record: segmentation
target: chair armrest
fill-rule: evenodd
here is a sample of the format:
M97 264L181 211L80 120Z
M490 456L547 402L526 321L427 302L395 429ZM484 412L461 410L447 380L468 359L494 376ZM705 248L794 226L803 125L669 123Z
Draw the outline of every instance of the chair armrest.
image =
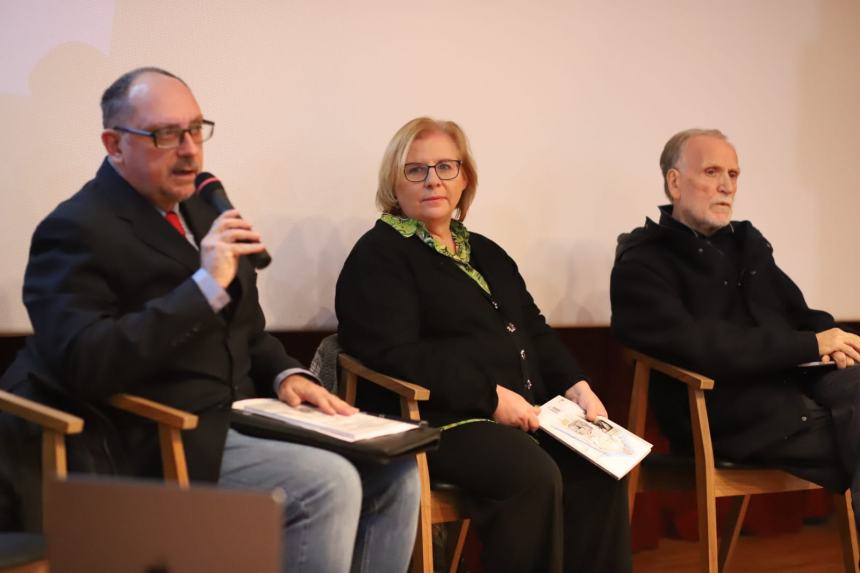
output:
M189 478L185 454L180 431L195 428L198 423L198 416L184 411L170 407L148 399L129 394L121 393L112 396L107 400L110 404L117 408L152 421L158 424L159 441L161 452L163 470L166 481L185 487L189 487Z
M4 411L36 424L46 429L66 435L79 433L83 431L84 420L77 416L63 412L54 408L40 404L32 400L25 398L0 390L0 411Z
M714 380L701 374L661 361L649 356L633 350L625 349L624 354L626 359L633 362L639 362L654 370L658 371L684 383L697 390L711 390L714 386Z
M108 401L114 407L150 420L160 424L164 424L172 428L183 430L196 428L198 421L198 417L185 411L170 407L148 399L129 394L119 393L110 397Z
M343 369L361 378L374 383L393 392L406 400L425 401L429 399L430 391L426 388L417 384L411 383L380 373L365 366L356 359L344 353L340 353L338 357L338 362Z

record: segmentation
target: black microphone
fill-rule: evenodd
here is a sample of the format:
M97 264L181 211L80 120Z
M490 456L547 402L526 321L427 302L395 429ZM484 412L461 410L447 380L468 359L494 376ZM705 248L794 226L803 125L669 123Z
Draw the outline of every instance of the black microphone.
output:
M207 172L202 172L197 175L195 181L196 191L202 199L208 202L220 213L230 210L234 208L228 198L221 182L217 177ZM255 269L261 269L265 268L273 261L266 249L261 252L246 255Z

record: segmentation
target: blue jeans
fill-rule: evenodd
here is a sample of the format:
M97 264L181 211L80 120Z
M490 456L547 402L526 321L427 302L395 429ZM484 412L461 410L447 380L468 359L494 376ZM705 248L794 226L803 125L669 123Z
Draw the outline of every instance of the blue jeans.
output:
M407 569L416 533L420 487L415 461L410 458L386 464L368 464L357 467L340 455L308 446L247 436L230 429L228 433L223 457L219 484L228 487L263 489L282 488L286 494L283 539L283 571L293 573L337 573L344 572L404 573Z

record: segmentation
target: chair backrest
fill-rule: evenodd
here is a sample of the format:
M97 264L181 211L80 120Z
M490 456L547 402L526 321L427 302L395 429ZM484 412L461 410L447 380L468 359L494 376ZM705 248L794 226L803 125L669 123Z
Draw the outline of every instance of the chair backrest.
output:
M172 573L204 571L211 573L242 571L274 573L281 568L281 527L285 494L280 490L269 493L201 486L185 488L140 480L72 476L68 480L52 482L46 486L45 527L48 555L52 573L81 573L94 571Z
M338 356L342 351L336 333L323 338L316 350L308 370L318 377L324 387L333 394L338 394Z

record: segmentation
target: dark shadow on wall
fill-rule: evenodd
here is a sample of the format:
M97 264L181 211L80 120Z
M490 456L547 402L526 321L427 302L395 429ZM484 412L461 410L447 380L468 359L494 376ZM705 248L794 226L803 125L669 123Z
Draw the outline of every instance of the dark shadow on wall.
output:
M0 156L0 170L4 175L4 216L0 231L0 244L4 245L2 263L5 272L0 277L0 316L4 317L4 329L13 323L19 328L28 328L29 324L19 325L25 315L21 300L20 286L25 267L30 236L37 223L59 202L72 194L95 173L102 155L99 135L101 128L99 99L112 74L107 57L95 47L81 43L66 43L56 47L35 65L29 78L30 94L26 96L0 94L0 122L3 132ZM87 171L80 171L83 164Z
M335 285L344 261L358 238L371 228L375 221L373 217L365 218L355 217L341 218L313 216L309 217L300 217L279 223L288 227L288 231L278 243L269 247L273 257L273 267L277 266L278 272L260 276L258 280L262 287L267 323L275 325L296 324L296 312L305 317L301 329L335 331L337 322L334 310Z

